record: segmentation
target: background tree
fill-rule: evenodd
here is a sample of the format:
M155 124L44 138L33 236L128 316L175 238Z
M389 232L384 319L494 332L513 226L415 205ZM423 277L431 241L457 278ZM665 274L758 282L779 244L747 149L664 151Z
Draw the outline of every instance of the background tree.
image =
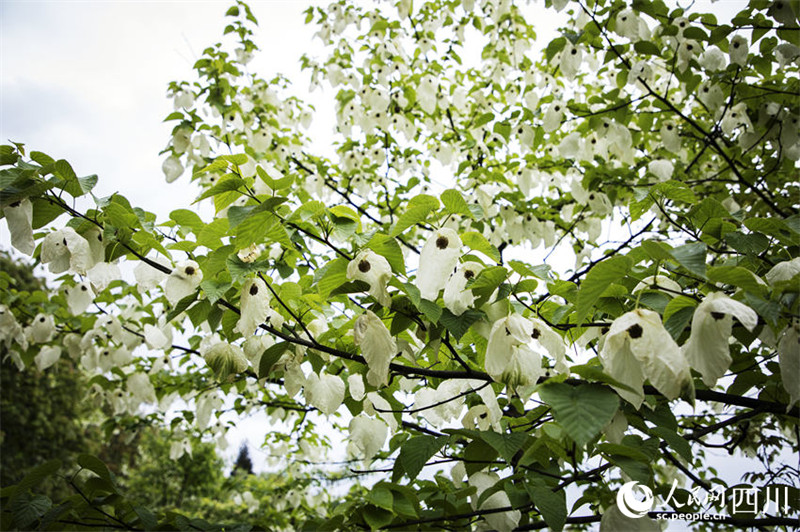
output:
M17 145L2 147L3 204L14 246L60 274L65 297L51 299L41 326L7 301L5 339L8 345L36 344L42 363L69 351L92 376L93 391L113 410L113 423L171 420L170 452L179 457L193 438L225 435L224 404L240 414L266 410L274 424L265 444L287 468L298 469L332 443L320 427L326 419L347 433L348 456L365 462L361 472L386 474L371 490L356 485L346 497L310 511L319 484L299 483L305 494L292 498L292 526L303 515L306 528L554 528L600 522L603 530L656 527L646 516L632 522L617 505L619 488L630 480L652 489L665 509L685 512L690 490L732 490L706 462L711 448L748 457L746 482L782 487L786 504L758 515L734 515L694 526L796 525L798 468L786 455L797 448L800 351L798 347L800 225L798 215L798 14L796 3L752 1L729 22L654 0L545 2L566 17L559 36L536 52L529 10L508 0L401 2L371 10L345 0L306 11L328 49L324 58L302 57L315 85L335 89L337 134L331 154L307 135L314 113L280 76L267 80L245 69L256 48L251 9L239 1L227 13L233 43L210 46L195 65L197 80L171 83L175 127L162 165L168 182L185 176L198 184L198 201L213 203L213 216L180 207L164 222L117 194L88 201L96 176L78 177L68 163ZM28 492L38 476L2 493L27 521L96 519L124 527L188 526L173 512L143 513L121 496L104 467L85 457L78 462L91 472L78 507L54 510ZM706 499L687 508L724 514L720 500ZM85 491L115 495L93 504ZM136 262L133 276L124 276L118 265ZM55 323L69 334L54 343Z

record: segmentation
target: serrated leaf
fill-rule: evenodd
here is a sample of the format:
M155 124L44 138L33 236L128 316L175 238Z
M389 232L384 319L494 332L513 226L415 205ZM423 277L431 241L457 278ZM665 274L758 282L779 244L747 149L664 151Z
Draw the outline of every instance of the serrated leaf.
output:
M460 340L473 324L486 316L482 311L471 309L467 310L458 317L447 309L443 309L442 313L439 319L439 323L445 327L456 340Z
M271 346L264 352L259 360L258 375L259 379L268 377L271 369L278 361L283 354L292 345L288 342L280 342Z
M314 282L320 295L325 298L335 289L348 281L346 274L348 262L345 258L337 258L325 265L315 272Z
M707 276L711 282L728 284L755 293L761 293L767 290L766 285L753 273L745 268L738 266L716 266L708 269Z
M433 323L437 323L441 316L443 311L444 310L435 303L425 299L422 299L418 305L418 309L425 315L427 319Z
M619 396L608 388L600 385L588 384L573 386L561 383L543 385L539 392L540 397L553 408L555 419L567 433L579 446L583 446L593 439L611 421L619 406Z
M376 233L365 246L387 259L393 271L401 276L406 274L403 252L396 239L380 233Z
M472 217L472 214L466 201L460 191L452 189L447 189L441 195L441 200L446 211L453 214L459 214Z
M678 262L681 265L691 272L705 278L706 274L706 245L703 243L691 243L672 249L672 255Z
M424 435L413 437L406 441L401 447L397 462L401 465L403 470L408 477L410 481L414 481L424 466L436 453L440 451L448 441L449 437L445 436L441 437L436 437Z
M91 471L103 479L112 482L112 476L110 471L106 465L98 458L90 454L84 454L79 455L77 461L80 466Z
M511 463L515 454L523 447L528 439L527 433L517 432L500 434L492 431L483 431L479 435L484 441L493 447L506 462Z
M390 236L394 237L399 235L408 228L419 223L424 222L433 211L439 208L439 200L433 196L421 194L411 199L406 210L399 218L390 232Z
M478 251L484 254L497 262L499 262L501 258L499 250L493 245L480 233L471 230L460 235L461 240L463 244L473 250Z
M651 434L660 438L668 444L673 449L685 460L689 463L692 463L692 455L691 446L688 441L672 430L665 427L656 426L649 429Z
M563 490L555 492L544 486L534 486L530 487L526 484L529 493L534 504L541 514L548 527L553 531L558 532L562 530L566 522L567 513L566 498Z
M619 281L626 276L631 266L631 259L625 256L615 256L596 264L588 273L582 283L577 298L577 311L576 322L581 324L590 313L592 307L602 295L608 286Z

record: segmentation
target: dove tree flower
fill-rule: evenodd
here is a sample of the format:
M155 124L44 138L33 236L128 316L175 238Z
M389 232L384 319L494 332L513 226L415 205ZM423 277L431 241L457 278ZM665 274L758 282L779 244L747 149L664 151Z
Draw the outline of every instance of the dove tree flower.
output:
M607 334L600 354L604 368L609 375L629 388L616 387L617 393L639 409L644 398L643 385L646 379L661 393L669 399L675 399L684 391L692 388L692 383L689 365L682 351L663 326L660 315L647 309L638 309L627 313L614 320Z
M684 354L692 369L700 373L706 385L712 387L727 371L732 361L729 342L732 330L734 316L749 332L754 329L758 321L756 311L718 291L705 297L695 310L692 320L690 337L683 347Z
M428 300L435 301L438 297L439 292L444 288L450 275L455 268L461 253L462 243L458 235L453 229L443 228L434 232L428 239L420 252L419 261L416 277L416 285L419 289L421 297Z
M174 305L184 298L194 293L202 280L202 273L197 262L189 260L178 264L173 270L167 278L164 288L165 295L170 304Z
M368 249L364 249L358 253L354 259L348 263L347 270L347 279L356 280L366 282L370 287L369 292L383 307L391 307L391 297L388 292L387 285L392 277L391 268L388 261L382 256Z

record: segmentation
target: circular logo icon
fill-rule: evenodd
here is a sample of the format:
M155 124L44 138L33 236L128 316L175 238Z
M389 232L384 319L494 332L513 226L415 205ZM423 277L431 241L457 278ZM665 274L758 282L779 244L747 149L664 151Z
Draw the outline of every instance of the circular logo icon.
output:
M627 517L635 519L643 517L646 513L652 509L654 502L654 498L650 488L635 481L631 481L624 484L620 489L617 495L617 506L621 513ZM640 500L635 492L637 489L643 494L643 500Z

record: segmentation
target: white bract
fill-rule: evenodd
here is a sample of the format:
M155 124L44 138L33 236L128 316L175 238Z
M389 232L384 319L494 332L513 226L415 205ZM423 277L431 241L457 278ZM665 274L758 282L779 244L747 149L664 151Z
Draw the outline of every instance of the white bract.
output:
M60 357L62 351L59 346L44 346L34 358L34 362L39 371L43 371L56 363Z
M194 293L202 280L202 274L198 264L194 261L189 260L178 264L173 270L168 277L164 289L165 295L170 303L174 305L187 296Z
M729 340L735 316L750 332L757 325L758 316L751 308L730 298L723 293L717 292L708 295L695 310L691 326L691 331L689 339L683 347L684 354L691 367L701 374L704 382L707 386L712 387L721 376L727 371L731 363Z
M784 282L793 279L796 275L800 274L800 257L798 257L790 260L781 262L772 267L766 274L765 277L770 285L773 285L779 282Z
M7 223L11 238L11 245L20 252L30 256L35 248L35 243L33 238L32 225L33 207L31 202L27 198L22 200L15 202L3 208L3 213Z
M494 486L500 479L497 473L477 472L470 476L468 481L470 486L474 487L478 490L472 497L472 507L476 510L492 510L511 506L510 500L507 494L501 490L494 493L484 500L482 504L478 507L478 501L482 493L486 490ZM518 526L521 515L520 510L511 510L505 512L489 513L484 517L491 528L500 532L510 531Z
M165 175L166 180L169 184L174 181L183 174L184 168L179 158L175 155L170 155L162 164L162 170Z
M67 298L67 303L71 313L77 317L87 309L94 299L95 295L91 288L91 284L85 281L71 287L66 290Z
M333 414L343 402L345 394L345 386L343 380L335 375L325 373L320 376L313 372L307 378L305 386L305 397L311 405L317 408L323 413L327 415Z
M380 386L388 384L388 373L391 360L397 353L397 344L380 318L368 310L356 319L353 330L355 345L359 346L368 366L367 381L371 386Z
M347 448L348 454L364 460L370 460L379 452L385 441L388 433L388 427L381 419L371 418L362 413L352 419L349 425L349 438Z
M83 275L93 266L92 254L88 241L70 227L66 227L60 230L54 231L45 236L41 249L41 261L49 265L49 270L53 273L61 273L68 270Z
M387 285L392 276L391 268L386 258L368 249L364 249L359 252L353 260L348 263L346 275L348 279L366 282L370 287L369 292L383 307L391 307L391 297L387 290Z
M453 229L443 228L436 231L430 236L420 252L419 265L415 282L422 298L434 301L438 298L439 291L445 287L448 278L453 271L461 254L460 250L462 243L458 235Z
M455 315L459 316L465 312L473 304L475 297L470 289L466 288L466 285L469 280L475 278L483 269L483 265L474 261L469 261L459 265L457 269L448 279L444 288L443 298L445 307Z
M270 313L270 307L271 295L264 280L258 277L254 277L247 280L242 287L240 303L240 309L241 313L235 330L239 332L246 337L253 335L255 331L260 325L266 321Z
M638 309L627 313L614 320L606 336L600 355L606 372L617 381L630 387L633 391L615 387L620 396L638 408L644 399L643 385L646 378L661 393L669 399L676 399L683 390L692 386L689 366L681 350L664 327L659 314L648 309Z

